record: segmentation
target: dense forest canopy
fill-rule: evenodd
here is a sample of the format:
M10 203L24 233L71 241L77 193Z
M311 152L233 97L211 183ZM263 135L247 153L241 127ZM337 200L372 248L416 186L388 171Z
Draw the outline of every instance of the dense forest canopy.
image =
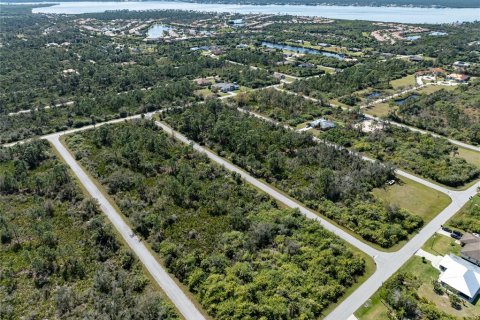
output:
M165 120L193 140L205 145L256 176L264 179L316 210L359 234L367 240L387 248L406 238L423 223L420 218L394 206L385 206L376 201L369 192L374 188L384 185L387 180L393 178L393 168L387 165L363 161L360 157L328 145L315 142L310 135L294 132L246 115L215 101L207 103L195 105L187 109L168 112Z
M329 305L337 300L365 271L365 262L339 239L316 223L312 223L296 210L279 209L273 200L242 181L240 177L211 163L206 156L196 152L189 146L176 141L156 127L153 122L144 121L110 126L103 126L94 131L88 131L67 137L67 143L79 161L102 182L138 233L148 241L164 260L167 267L195 296L209 313L216 319L257 319L318 318Z
M388 117L390 119L420 128L435 132L442 135L477 145L480 145L480 82L478 79L473 81L468 85L463 85L452 91L443 90L427 95L422 96L407 102L391 111Z
M97 204L93 199L84 197L65 166L58 161L46 141L39 141L0 150L0 319L18 319L24 317L35 319L57 318L124 319L179 319L173 306L162 297L146 277L140 264L132 252L120 242L110 226L100 214Z

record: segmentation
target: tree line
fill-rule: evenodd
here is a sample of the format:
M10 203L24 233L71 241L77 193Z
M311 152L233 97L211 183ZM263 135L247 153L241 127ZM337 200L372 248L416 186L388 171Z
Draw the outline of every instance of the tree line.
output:
M310 135L294 132L243 114L216 101L211 101L205 104L195 105L187 109L168 112L165 119L170 124L193 140L205 145L251 173L255 176L266 180L317 211L356 232L369 241L376 243L384 247L389 247L402 240L423 224L420 218L394 206L384 206L374 199L370 192L373 188L383 186L387 180L394 178L393 168L387 165L363 161L360 157L349 153L348 151L315 142Z
M38 141L0 150L0 295L1 299L0 318L4 319L33 318L144 319L179 319L171 304L150 283L135 256L117 238L113 231L100 214L97 203L93 199L84 197L65 166L57 161L46 141Z
M267 318L271 319L316 318L322 316L322 312L344 294L346 289L353 285L365 271L365 261L339 239L316 223L312 223L296 210L280 209L275 201L243 182L238 174L230 173L210 162L206 156L196 152L191 146L181 144L148 121L135 122L102 127L67 137L67 143L77 159L103 184L135 229L160 255L169 271L185 284L212 317L219 319Z

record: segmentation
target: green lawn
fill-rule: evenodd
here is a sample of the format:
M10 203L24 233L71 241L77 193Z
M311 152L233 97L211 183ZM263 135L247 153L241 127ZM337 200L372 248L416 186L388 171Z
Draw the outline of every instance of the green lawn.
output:
M459 146L458 151L459 152L458 156L465 159L468 162L478 167L480 167L480 152L475 151L468 149L460 147Z
M429 262L424 263L420 257L414 256L397 272L407 272L413 274L421 280L422 284L417 290L417 293L421 299L425 299L436 305L437 308L447 313L460 319L467 317L479 316L480 312L480 304L477 299L476 305L473 305L464 301L461 309L457 310L451 307L447 294L439 295L435 293L433 289L432 280L437 280L440 272L432 266ZM388 319L387 315L388 310L381 300L377 291L367 303L355 312L356 317L360 320L379 320Z
M451 307L450 300L447 294L439 295L435 293L433 289L432 280L437 280L440 272L432 266L429 262L424 263L420 257L414 256L396 273L407 272L412 274L419 278L422 284L416 291L420 299L425 299L434 304L439 309L459 319L463 319L467 317L472 317L480 315L480 303L478 298L474 305L462 300L462 307L459 311ZM461 250L461 246L455 243L455 239L440 234L436 234L423 245L422 249L433 254L442 256L451 253L458 255ZM359 320L367 320L388 319L388 307L381 301L378 290L368 301L365 305L358 309L355 314ZM476 203L480 205L480 196L476 196L466 205L471 205L471 203ZM461 210L456 216L461 215L463 210Z
M387 306L383 304L378 294L374 294L362 307L355 312L355 316L360 320L373 320L388 319L388 310Z
M323 70L327 73L333 73L335 72L335 68L328 67L324 66L318 66L319 69Z
M455 243L455 239L440 234L436 234L430 238L424 245L422 249L435 255L440 255L442 256L452 252L458 256L461 250L461 246Z
M457 86L453 86L435 85L429 85L418 90L417 89L418 93L430 94L443 89L450 91L456 90Z
M360 320L379 320L388 319L387 315L388 313L388 308L384 305L379 296L378 290L368 301L365 305L360 308L355 312L355 316ZM407 263L396 273L403 272L407 272L412 273L421 279L423 283L425 283L431 286L431 279L438 279L438 271L432 267L430 263L423 263L421 258L415 256L408 260Z
M367 114L377 117L386 117L392 109L389 105L388 103L380 103L373 106L366 108L365 109Z
M390 83L394 89L401 89L405 88L409 86L414 86L416 83L415 75L410 75L391 81Z
M480 227L480 222L476 217L474 213L475 212L475 208L480 206L480 195L476 195L471 199L457 212L455 216L450 219L446 224L449 227L453 229L457 229L455 226L459 227L461 232L466 231L462 229L470 228L472 230L478 230Z
M285 76L284 80L288 82L292 82L296 80L296 79L291 76L285 74Z
M399 181L395 184L381 189L378 188L373 190L373 194L380 199L392 204L396 204L412 213L420 216L426 222L431 220L447 206L450 204L451 200L448 196L438 191L434 190L414 181L403 177L399 177Z
M198 90L197 89L194 93L194 94L203 98L205 98L211 95L215 95L210 89L206 88Z

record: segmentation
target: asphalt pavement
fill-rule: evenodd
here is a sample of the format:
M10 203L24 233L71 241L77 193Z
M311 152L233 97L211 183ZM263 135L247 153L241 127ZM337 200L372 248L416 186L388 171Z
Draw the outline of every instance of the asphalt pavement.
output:
M131 249L137 256L180 313L188 320L201 320L205 318L200 311L172 278L169 274L160 264L139 238L135 234L123 219L120 213L113 207L91 179L75 160L71 154L59 140L61 133L56 133L45 138L53 145L73 171L92 198L97 200L101 209Z
M464 191L452 191L413 175L399 170L400 174L447 194L453 200L448 206L424 227L399 250L395 252L386 252L378 250L351 235L345 231L315 214L315 213L282 193L274 189L267 184L255 178L245 171L222 158L206 148L190 140L164 123L156 121L157 125L183 143L190 144L196 150L205 154L213 161L221 165L228 170L240 174L245 180L287 206L291 208L297 208L308 218L318 221L325 228L372 257L376 263L377 269L362 285L351 294L329 314L324 319L329 320L342 320L347 319L371 297L391 275L395 273L403 264L415 254L432 235L456 213L460 210L469 199L477 193L477 189L480 185L477 183Z
M191 141L162 122L156 122L163 130L174 135L176 139L188 144L192 144L194 149L205 154L213 161L223 166L228 170L239 173L245 180L291 208L297 208L307 217L321 223L324 227L352 245L374 258L377 266L376 272L331 312L325 319L330 320L342 320L347 319L375 293L385 281L419 250L428 239L475 195L480 184L478 183L463 191L453 191L398 169L397 174L401 175L447 194L452 200L451 204L426 225L408 242L398 251L389 253L378 250L351 235L342 229L317 215L312 211L261 181L207 149ZM75 173L92 197L98 200L101 208L115 227L152 275L156 281L186 319L204 319L203 315L137 237L124 221L119 213L110 204L93 182L73 158L66 148L59 141L60 135L91 129L102 125L116 123L141 117L141 115L136 115L127 118L117 119L98 124L47 135L40 137L51 142ZM480 152L480 148L462 143L467 148ZM4 145L9 146L30 141L26 140ZM147 114L146 118L150 118L153 114ZM268 118L256 114L267 121Z

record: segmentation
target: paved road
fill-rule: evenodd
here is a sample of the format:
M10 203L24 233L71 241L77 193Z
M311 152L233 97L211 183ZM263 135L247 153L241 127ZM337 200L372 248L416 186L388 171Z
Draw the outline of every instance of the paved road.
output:
M59 141L60 133L45 137L57 150L75 174L91 196L97 200L101 209L137 256L172 302L184 317L189 320L200 320L205 318L202 314L167 272L159 263L152 254L124 221L119 213L109 202L90 178L75 160L63 144Z
M360 108L366 108L373 105L381 103L386 102L396 97L398 97L406 93L417 90L429 85L433 85L430 83L426 84L422 84L396 93L386 97L378 99L369 103L365 105L361 105Z
M477 193L478 183L464 191L451 191L404 172L400 173L414 180L430 186L449 195L453 202L425 226L406 244L398 251L389 253L378 250L372 247L318 216L310 210L281 193L234 165L205 148L195 143L163 123L156 122L160 127L180 141L192 145L194 149L207 155L210 159L223 166L228 170L239 173L245 180L291 208L298 208L306 217L318 221L327 229L367 254L374 258L377 268L374 274L370 277L327 316L325 320L342 320L347 319L359 308L380 288L382 284L422 247L425 242L444 224L473 196ZM256 116L266 118L257 114Z
M68 102L56 104L57 105L49 105L42 108L44 109L51 109L51 108L67 106L75 104L74 103L74 101L68 101ZM26 110L21 110L16 112L12 112L7 115L9 116L13 116L22 114L31 113L32 112L32 109L24 109ZM37 107L33 109L33 110L37 111L40 109Z
M17 144L22 144L38 139L47 139L47 141L50 137L54 137L59 135L75 133L76 132L88 130L97 127L108 124L118 123L121 122L134 119L137 119L141 117L140 113L139 115L135 115L124 118L116 119L100 123L94 125L90 125L79 128L71 129L65 131L49 134L42 136L38 137L34 137L27 139L10 143L8 143L1 146L7 147L11 147Z
M400 169L396 169L395 172L396 174L417 182L426 186L432 189L439 191L448 195L450 195L450 191L449 189L436 184L414 175L404 171ZM243 113L249 114L253 116L273 124L281 126L289 130L295 130L299 132L308 131L309 127L297 130L289 125L283 125L273 119L255 112L240 108L237 108L237 110ZM347 149L333 143L322 140L316 137L313 137L314 140L340 149ZM368 161L376 161L376 160L366 156L358 154L365 160ZM352 153L356 152L350 151Z
M457 140L448 138L444 136L428 131L420 129L410 126L393 121L387 120L387 121L380 118L368 114L364 114L367 118L381 122L386 122L390 124L398 127L405 128L412 131L421 133L422 134L428 134L434 137L447 139L449 142L455 145L468 149L475 151L480 152L480 147L471 145Z
M458 146L475 151L480 152L480 147L471 145L454 139L447 138L444 136L428 131L409 126L407 125L392 121L386 121L380 118L364 113L367 118L381 122L386 122L390 124L424 134L429 134L435 137L440 138L445 138L451 143ZM307 96L291 91L277 87L273 87L276 89L283 92L294 95L300 96L306 99L311 101L320 102L320 100ZM330 104L333 106L338 107L338 105ZM347 109L349 108L344 108Z
M191 144L196 151L206 154L210 159L226 168L228 170L240 174L246 181L265 192L282 203L291 208L297 208L306 216L311 219L318 221L328 230L334 233L356 247L368 254L373 255L378 251L367 244L358 239L324 219L320 217L310 210L285 195L274 189L267 184L255 178L242 169L232 164L209 150L190 140L182 134L174 130L162 122L156 122L156 124L169 134L174 134L175 138L186 144Z
M346 319L365 303L381 286L381 285L418 251L431 236L456 213L460 210L470 197L475 195L477 188L480 184L478 183L463 192L456 191L452 193L452 203L431 221L400 250L392 253L382 253L376 258L377 268L376 272L369 278L354 292L349 296L328 315L324 320L341 320Z
M451 191L420 178L399 170L397 173L435 189L448 194L453 202L431 221L403 247L399 251L391 253L380 251L372 247L318 216L308 209L279 192L208 150L190 141L184 136L162 123L157 122L166 132L174 133L176 138L185 143L192 143L195 150L205 153L212 160L222 165L227 169L238 173L248 182L254 185L289 207L297 208L309 218L318 221L327 229L351 244L374 258L377 266L376 272L324 319L331 320L341 320L348 319L358 308L362 306L371 295L418 250L421 246L473 196L477 193L478 183L464 191ZM112 222L124 237L129 245L133 242L133 249L150 271L156 274L155 279L162 287L178 308L187 319L203 319L200 313L175 283L161 267L141 243L135 243L133 238L129 238L132 232L121 219L116 219L120 216L107 202L100 205L109 218L118 216ZM100 202L101 194L94 184L87 186L91 182L88 177L80 178L82 174L86 176L68 152L70 159L65 155L67 161L80 179L85 184L88 191ZM60 135L81 131L93 128L93 125L70 130L64 132L47 135L39 138L50 140L63 156L66 151L61 151L58 139ZM138 118L140 114L126 118L113 120L95 125L97 126ZM10 146L19 143L23 143L30 140L26 140L6 145ZM267 120L272 120L265 117L256 115ZM148 119L153 114L147 114ZM276 86L271 86L277 89L282 90ZM296 93L285 91L292 94Z

